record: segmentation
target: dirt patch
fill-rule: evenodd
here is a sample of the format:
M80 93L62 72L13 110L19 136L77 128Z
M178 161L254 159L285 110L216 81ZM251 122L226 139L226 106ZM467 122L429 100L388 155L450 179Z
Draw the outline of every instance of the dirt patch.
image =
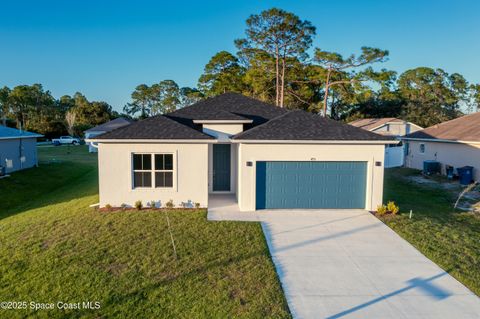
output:
M467 186L460 185L458 181L451 181L439 176L434 176L413 175L409 176L405 176L406 179L416 184L421 185L428 187L446 190L451 194L453 198L457 199L458 197L463 191ZM480 185L478 185L469 191L464 194L459 201L457 208L464 211L471 211L480 214ZM455 205L452 203L452 207Z

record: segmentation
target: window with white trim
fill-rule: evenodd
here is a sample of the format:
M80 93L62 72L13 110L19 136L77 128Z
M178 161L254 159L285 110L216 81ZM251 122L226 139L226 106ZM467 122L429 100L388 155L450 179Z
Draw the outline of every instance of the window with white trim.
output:
M173 188L173 174L174 170L173 159L173 154L169 153L153 154L144 154L136 153L132 155L133 165L133 188L149 188L153 187L158 188Z
M154 154L155 164L155 187L160 188L169 188L173 187L173 154Z
M420 143L419 146L419 152L422 154L426 153L425 152L425 145L424 143Z

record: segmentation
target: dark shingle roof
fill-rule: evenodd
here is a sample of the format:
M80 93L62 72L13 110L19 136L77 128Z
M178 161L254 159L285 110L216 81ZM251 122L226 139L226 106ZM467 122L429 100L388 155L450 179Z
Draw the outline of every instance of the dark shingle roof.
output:
M406 138L437 139L459 141L467 141L476 142L480 141L480 112L476 112L453 120L447 121L407 135Z
M0 139L6 139L21 138L25 138L42 137L43 135L27 131L22 130L22 131L17 129L8 127L1 125L0 126Z
M158 115L144 120L135 122L131 124L100 135L93 139L213 139L213 137L203 133L188 126L184 125L162 115Z
M187 125L192 125L192 120L199 119L210 119L214 118L219 120L222 119L229 120L229 118L221 118L222 114L229 117L228 112L245 118L253 120L253 125L258 125L283 114L287 112L287 110L277 107L237 93L226 93L210 98L206 99L187 107L178 110L168 114L166 116L181 122ZM226 111L225 113L220 111Z
M121 127L131 124L134 121L129 119L123 118L119 118L115 119L84 131L85 132L108 132Z
M236 135L232 139L243 140L349 140L358 140L362 141L373 140L392 140L392 138L384 136L361 129L347 124L342 123L300 110L294 110L284 114L266 123L243 132Z

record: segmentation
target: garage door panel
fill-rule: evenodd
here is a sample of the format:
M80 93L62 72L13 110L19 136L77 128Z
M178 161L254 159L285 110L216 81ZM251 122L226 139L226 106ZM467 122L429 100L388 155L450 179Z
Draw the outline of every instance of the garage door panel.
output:
M272 208L365 208L367 162L257 162L257 178L256 205L257 209Z

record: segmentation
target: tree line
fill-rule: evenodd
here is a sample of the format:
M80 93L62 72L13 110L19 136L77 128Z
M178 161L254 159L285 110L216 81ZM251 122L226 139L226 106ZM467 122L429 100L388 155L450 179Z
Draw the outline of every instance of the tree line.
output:
M20 85L13 88L6 87L0 88L0 117L3 125L16 127L20 129L36 132L45 135L46 138L51 138L66 134L81 136L84 130L103 123L119 116L108 103L101 101L90 101L82 94L78 92L71 96L65 95L56 100L49 91L44 89L41 84L34 84L32 85Z
M131 102L126 104L123 109L124 115L114 111L108 103L101 101L90 101L82 94L77 92L72 96L66 95L57 99L40 84L20 85L13 88L4 87L0 89L0 114L3 124L44 134L47 138L56 137L63 134L81 135L84 130L120 116L143 118L172 111L203 99L227 92L237 92L282 107L294 109L302 109L338 120L349 121L359 118L372 117L398 117L425 127L460 116L463 111L477 111L480 105L480 84L470 84L461 74L455 73L450 74L439 68L420 67L408 70L400 74L392 70L377 67L389 58L388 50L370 47L361 47L358 53L345 57L338 53L312 47L317 28L310 22L282 9L273 8L250 16L246 21L245 37L234 41L237 52L220 51L209 60L198 80L197 88L181 87L173 80L164 80L151 85L139 84L131 94Z
M246 21L245 37L234 41L237 51L233 53L225 51L218 52L208 62L199 78L196 88L181 88L172 80L165 80L151 86L141 84L132 93L132 101L123 108L130 115L143 117L168 112L204 98L227 92L237 92L283 107L306 110L339 120L349 121L354 119L368 117L399 117L425 127L463 115L462 110L476 111L480 104L480 84L469 84L461 74L455 73L450 74L439 68L420 67L408 70L400 74L392 70L373 68L388 60L389 52L378 48L362 47L359 53L345 57L338 53L311 47L317 30L310 22L282 9L273 8L250 16Z

